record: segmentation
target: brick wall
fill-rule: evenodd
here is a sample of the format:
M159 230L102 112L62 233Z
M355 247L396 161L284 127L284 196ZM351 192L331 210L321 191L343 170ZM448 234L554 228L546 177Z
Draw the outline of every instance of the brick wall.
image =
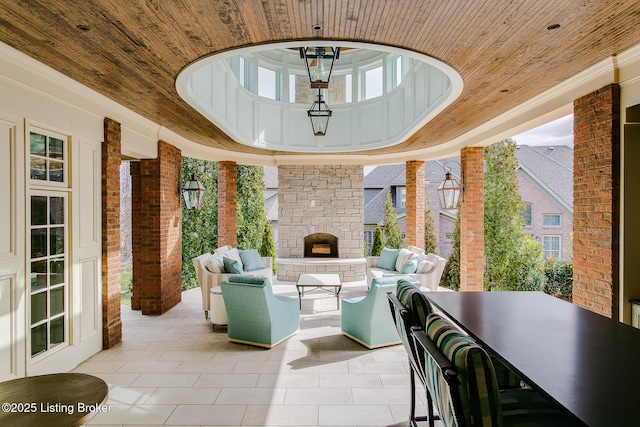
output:
M619 213L620 139L620 90L618 85L610 85L576 100L574 104L574 212L573 265L574 270L573 295L573 303L608 317L618 318L619 272Z
M424 233L425 199L425 161L408 161L406 164L406 237L405 241L407 246L412 245L424 248Z
M120 123L105 117L104 124L104 140L102 147L102 299L103 348L108 349L122 340L122 326L120 314L120 182L121 128Z
M132 224L134 238L134 294L140 305L143 314L162 314L181 301L181 267L182 251L181 228L181 196L179 192L180 184L181 154L179 149L163 141L158 141L158 159L140 160L140 200L133 197L136 220ZM134 183L134 194L136 189Z
M480 147L467 147L461 150L461 162L463 178L464 193L461 199L459 212L460 218L460 239L461 243L460 254L460 285L462 291L482 291L484 287L484 149Z
M218 163L218 247L229 245L233 247L237 246L237 166L235 162L227 161L222 161Z

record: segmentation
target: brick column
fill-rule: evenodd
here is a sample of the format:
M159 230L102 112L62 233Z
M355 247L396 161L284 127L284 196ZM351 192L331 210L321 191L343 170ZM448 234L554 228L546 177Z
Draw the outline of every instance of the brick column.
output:
M179 191L181 184L181 154L179 149L163 141L158 141L158 159L140 161L140 209L133 214L139 218L132 223L134 241L133 253L134 261L134 291L143 314L162 314L181 301L182 276L181 271L182 251L181 228L181 195Z
M131 193L131 200L132 214L131 218L132 240L132 286L131 309L140 311L141 307L140 296L142 288L142 284L141 263L141 256L138 254L141 249L143 233L138 231L142 229L143 212L142 199L141 170L139 162L130 162L130 173L132 185Z
M425 191L425 161L406 161L406 245L413 245L424 249L424 243Z
M228 161L222 161L218 163L218 247L229 245L235 247L237 244L237 189L236 185L237 177L237 173L236 162Z
M102 279L102 313L103 347L106 350L122 340L122 326L120 314L120 176L121 150L121 128L120 123L105 117L104 122L104 141L102 145Z
M461 162L464 190L460 203L459 213L460 217L460 290L465 291L484 291L484 149L480 147L467 147L461 150Z
M620 206L619 194L620 186L620 89L618 84L610 85L574 101L574 223L573 246L573 303L608 317L619 318L619 228Z

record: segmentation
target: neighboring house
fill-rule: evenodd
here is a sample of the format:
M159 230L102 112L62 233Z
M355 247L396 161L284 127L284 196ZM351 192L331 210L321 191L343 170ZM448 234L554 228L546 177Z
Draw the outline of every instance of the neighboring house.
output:
M518 178L520 193L525 204L523 215L526 224L524 231L543 244L543 254L544 258L567 259L572 258L573 204L573 148L566 146L536 146L518 145L516 155L520 163Z
M515 153L520 163L518 173L519 191L525 205L523 215L525 222L524 232L531 235L543 245L543 256L547 258L564 259L571 258L571 241L573 218L573 149L567 146L534 146L519 145ZM365 240L369 251L371 246L373 231L377 225L382 225L384 200L387 193L391 192L393 202L398 212L398 221L401 232L405 232L405 165L388 165L375 167L365 178L364 201ZM459 180L459 157L425 162L425 193L430 202L431 213L434 221L434 229L439 241L439 254L446 258L452 251L452 235L457 217L457 210L441 210L436 188L444 178L445 171L450 169L453 177Z
M401 232L405 234L406 188L405 164L391 165L378 166L365 176L364 193L364 236L368 253L370 252L374 231L377 225L382 225L384 216L383 210L385 197L390 191L392 198L392 202L398 213L398 224ZM438 236L439 244L438 252L443 257L447 258L452 249L452 235L458 212L441 209L438 197L437 188L444 179L447 170L452 173L452 177L459 180L459 157L431 161L425 162L425 198L429 200L430 209L434 224L434 233Z

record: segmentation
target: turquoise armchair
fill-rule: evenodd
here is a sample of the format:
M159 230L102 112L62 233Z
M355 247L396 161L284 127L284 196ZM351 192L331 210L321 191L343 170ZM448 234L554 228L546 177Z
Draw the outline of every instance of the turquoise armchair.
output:
M353 340L370 349L398 344L401 342L391 314L387 297L388 292L395 293L398 280L402 279L414 282L409 276L380 277L372 280L370 292L366 296L342 300L341 325L342 333Z
M270 284L267 278L235 275L220 283L228 320L228 337L229 341L270 348L289 338L299 331L300 323L300 313L297 299L274 295Z

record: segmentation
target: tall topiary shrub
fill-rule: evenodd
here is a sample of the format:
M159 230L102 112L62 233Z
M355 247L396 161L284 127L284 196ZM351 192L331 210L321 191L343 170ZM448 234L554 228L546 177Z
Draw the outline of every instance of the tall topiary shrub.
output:
M390 191L385 197L384 208L383 230L384 236L384 246L391 248L400 248L403 243L403 238L398 225L398 218L397 211L393 204Z
M261 247L264 234L264 229L268 222L266 216L264 197L265 188L264 173L264 168L260 166L237 165L237 245L239 249L257 249Z
M440 286L455 290L460 290L460 220L458 215L453 232L452 251L448 258L444 268L440 283Z
M373 238L371 250L371 256L379 256L383 247L383 234L381 229L378 225L376 227L373 234Z
M438 254L438 240L436 236L435 231L434 221L431 213L430 200L427 198L425 201L425 209L424 230L425 252L428 253Z

